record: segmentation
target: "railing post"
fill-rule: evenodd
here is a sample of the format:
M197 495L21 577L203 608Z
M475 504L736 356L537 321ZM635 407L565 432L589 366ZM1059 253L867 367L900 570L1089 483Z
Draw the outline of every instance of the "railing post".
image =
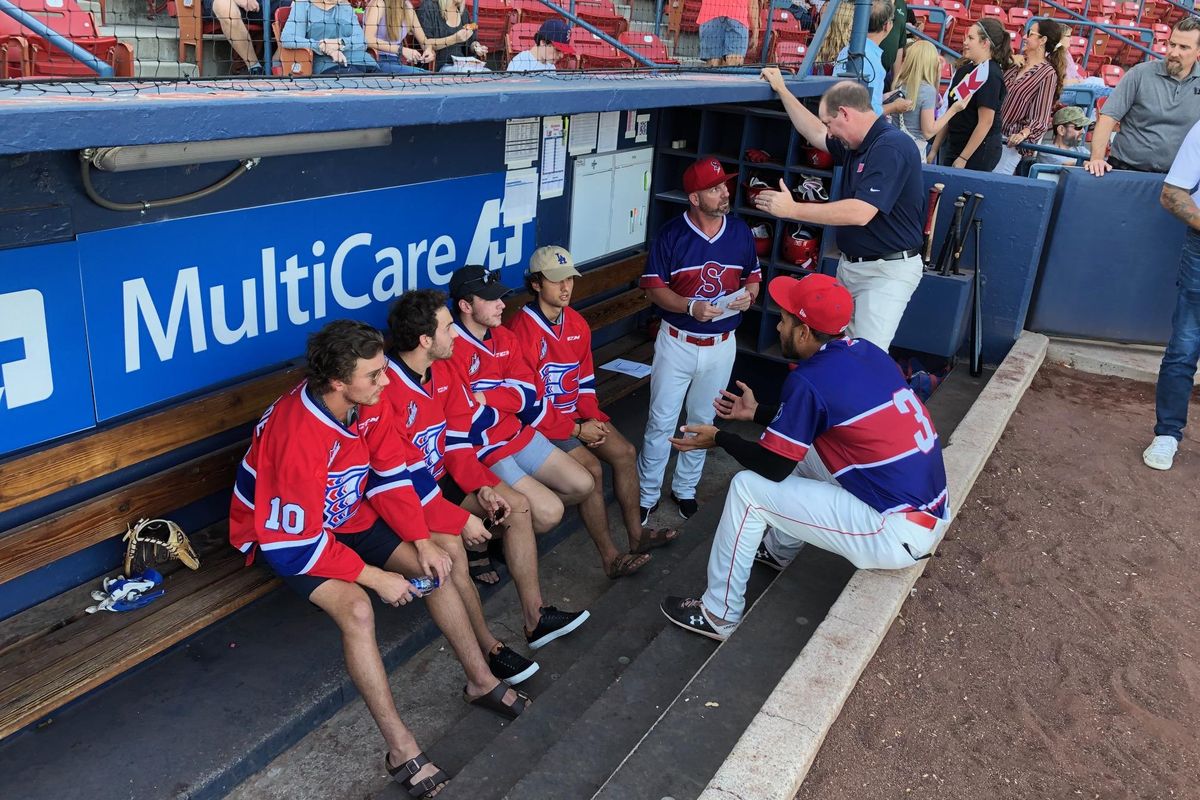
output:
M809 77L816 54L822 45L837 9L842 2L847 2L851 0L828 0L824 8L819 25L811 40L800 69L799 77Z
M871 0L855 0L855 10L851 35L846 62L845 71L840 73L835 69L835 74L849 75L860 81L867 81L865 70L865 47L872 3Z
M273 35L271 12L271 4L269 0L265 0L260 5L263 21L263 66L264 74L268 76L273 75L272 53Z
M654 23L654 32L655 36L661 38L661 26L662 16L664 8L664 4L663 0L656 0L655 16Z

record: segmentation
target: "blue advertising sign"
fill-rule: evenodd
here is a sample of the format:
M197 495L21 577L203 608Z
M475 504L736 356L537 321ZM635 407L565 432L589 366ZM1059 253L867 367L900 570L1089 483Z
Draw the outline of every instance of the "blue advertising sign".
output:
M64 243L28 248L0 251L0 454L94 426L96 421L93 413L82 296L75 243Z
M533 210L523 203L505 201L505 173L496 173L240 210L82 235L78 241L98 420L106 420L303 354L306 336L334 318L356 318L382 326L391 301L408 289L446 285L454 268L469 263L484 264L515 288L534 245Z

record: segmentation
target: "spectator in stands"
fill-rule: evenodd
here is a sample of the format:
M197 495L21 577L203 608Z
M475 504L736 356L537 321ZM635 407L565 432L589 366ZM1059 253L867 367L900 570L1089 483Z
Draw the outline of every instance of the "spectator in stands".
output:
M892 27L888 34L880 43L882 52L881 61L886 72L894 77L901 71L905 57L908 37L906 27L908 15L908 8L906 0L895 0L894 4L895 8Z
M419 8L418 16L426 37L426 41L436 52L435 66L438 71L457 72L466 72L487 70L483 63L488 53L488 48L479 42L476 35L476 24L468 22L463 0L425 0Z
M506 323L524 349L525 356L539 378L539 403L524 414L531 424L592 473L594 489L579 505L580 515L600 555L604 572L613 579L632 574L649 562L648 550L671 543L678 535L676 530L644 528L640 514L636 448L612 425L597 403L590 330L584 318L570 307L575 278L579 276L570 253L558 246L543 246L531 255L525 286L534 298ZM602 462L611 465L614 492L628 534L629 552L619 552L612 542L604 496Z
M426 43L424 34L410 0L371 0L366 8L363 28L367 46L375 50L379 65L431 64L435 58L434 50ZM422 50L405 47L403 43L411 33ZM415 73L423 72L418 69L411 69Z
M256 21L262 22L260 3L256 0L202 0L201 6L203 19L216 21L221 29L222 33L229 42L236 56L246 67L249 75L264 75L264 69L260 62L246 23L246 16L252 14ZM267 16L268 20L272 19L275 9L290 5L291 0L271 0Z
M295 49L310 49L314 52L313 74L365 74L382 72L399 74L416 71L412 68L398 63L381 65L367 53L365 36L354 7L346 0L295 0L279 41L285 47Z
M702 0L698 14L700 58L710 67L729 66L741 66L748 51L759 43L761 21L759 0Z
M1192 124L1200 117L1200 19L1189 14L1177 23L1168 40L1166 59L1139 63L1127 71L1099 114L1091 145L1091 159L1083 166L1097 178L1112 169L1158 172L1167 172ZM1112 139L1111 155L1106 159L1105 152L1118 121L1121 128Z
M917 145L922 158L927 154L928 142L937 132L935 113L938 103L938 86L940 82L941 60L936 48L932 43L922 40L909 46L891 87L893 92L902 91L912 106L902 113L891 113L889 121L909 135Z
M895 111L908 111L912 106L912 102L903 102L903 98L885 108L883 102L883 93L886 71L882 63L882 51L880 44L890 33L893 27L894 11L893 0L872 0L861 70L863 78L870 92L872 106L876 114L886 115ZM855 75L858 71L851 62L849 56L849 43L838 52L836 74Z
M1055 113L1053 120L1053 131L1047 134L1043 143L1065 150L1074 151L1085 157L1089 157L1090 151L1083 139L1090 122L1079 106L1065 106ZM1038 152L1036 163L1068 165L1078 165L1080 160L1067 156Z
M1024 40L1024 63L1020 66L1013 65L1004 75L1005 97L1001 107L1002 133L1005 141L999 162L993 171L999 174L1013 175L1023 158L1032 158L1032 151L1017 149L1022 142L1040 140L1050 126L1053 109L1061 93L1065 76L1065 43L1062 26L1052 20L1042 19L1032 24Z
M982 171L991 171L999 161L1002 147L1000 111L1006 92L1003 75L1012 65L1011 37L996 18L983 18L971 26L964 35L963 56L952 79L947 100L959 101L958 88L966 77L984 64L988 65L986 79L981 87L966 96L967 104L963 111L954 117L936 136L929 159L939 158L943 165Z
M831 76L839 58L839 53L846 48L850 40L854 15L854 3L849 1L839 3L830 22L825 38L817 52L813 62L817 65L822 65L821 73Z
M1160 198L1162 206L1186 225L1187 235L1183 249L1177 284L1177 301L1172 320L1172 331L1161 363L1156 390L1156 421L1154 438L1143 454L1144 463L1153 469L1170 470L1186 423L1197 364L1200 359L1200 208L1197 204L1200 182L1200 123L1196 123L1186 136L1165 179Z
M510 62L506 70L513 72L540 71L556 71L556 64L564 55L574 56L575 52L569 43L569 28L562 19L553 18L545 21L534 35L534 47L517 54Z

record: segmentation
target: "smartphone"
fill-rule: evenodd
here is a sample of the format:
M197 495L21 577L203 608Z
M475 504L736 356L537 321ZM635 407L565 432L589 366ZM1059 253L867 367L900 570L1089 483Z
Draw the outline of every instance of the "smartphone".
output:
M886 105L906 96L904 88L901 88L883 98L883 104Z

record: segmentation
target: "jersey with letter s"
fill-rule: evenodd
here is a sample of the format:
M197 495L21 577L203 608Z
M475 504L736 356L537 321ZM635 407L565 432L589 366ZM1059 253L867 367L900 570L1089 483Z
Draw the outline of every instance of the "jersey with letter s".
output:
M761 274L752 234L748 225L741 219L726 215L718 232L710 239L699 230L686 213L662 225L651 247L639 285L643 288L668 288L682 297L712 302L749 284L761 282ZM701 322L685 313L660 309L663 320L680 329L703 335L715 335L735 329L742 315L737 313L723 319Z
M837 339L826 344L813 357L799 363L785 380L778 414L759 438L763 448L800 462L812 446L838 484L880 513L915 510L947 518L947 484L939 438L926 408L909 388L892 358L866 339Z

